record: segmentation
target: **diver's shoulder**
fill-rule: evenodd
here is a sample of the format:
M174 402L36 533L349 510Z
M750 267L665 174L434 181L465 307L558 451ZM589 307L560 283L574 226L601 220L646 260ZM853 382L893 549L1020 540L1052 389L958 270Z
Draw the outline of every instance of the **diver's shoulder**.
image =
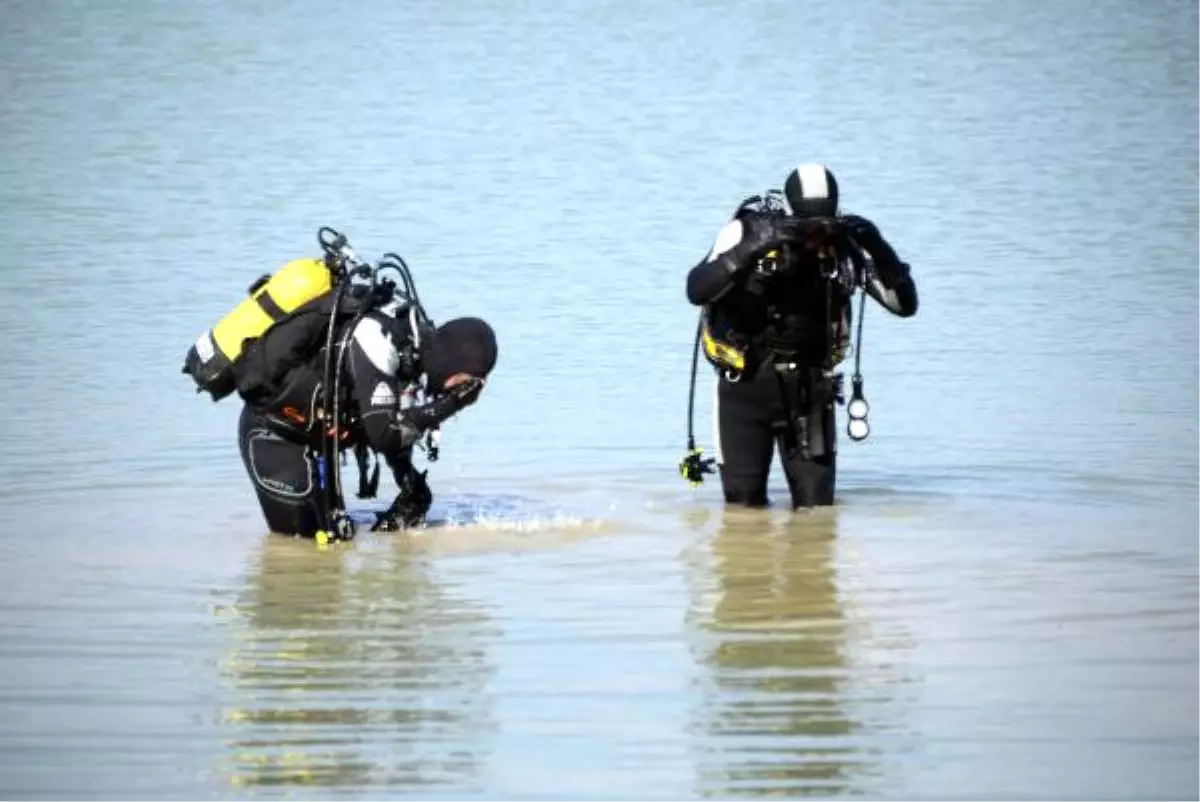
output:
M354 326L350 339L376 368L389 376L394 376L399 368L400 356L397 341L398 311L382 305L365 312Z

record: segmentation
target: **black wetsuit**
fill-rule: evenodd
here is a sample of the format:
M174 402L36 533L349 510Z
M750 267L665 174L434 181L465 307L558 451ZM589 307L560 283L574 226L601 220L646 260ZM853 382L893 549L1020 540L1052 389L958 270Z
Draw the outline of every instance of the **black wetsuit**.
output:
M416 378L414 368L403 363L401 341L411 335L411 327L394 304L371 311L358 322L349 338L341 378L344 428L348 434L338 447L347 453L361 443L386 459L401 493L390 511L400 525L414 523L424 515L431 499L423 477L412 464L412 448L430 427L436 426L460 408L456 398L448 394L419 407L400 408L400 399L406 387ZM320 386L325 357L324 348L313 360L289 373L283 389L270 403L244 406L240 419L238 436L241 455L269 528L274 532L310 537L325 526L319 472L320 434L315 430L306 434L290 420L294 415L311 416L314 393L321 398Z
M767 505L767 485L774 449L777 444L794 507L831 505L834 501L837 443L835 407L838 395L831 371L841 359L850 334L852 285L822 275L822 263L814 251L804 248L800 221L752 210L743 210L720 232L710 253L688 274L687 293L690 303L708 308L728 324L748 347L753 357L747 374L735 382L719 376L715 414L717 457L726 502L754 506ZM874 277L867 284L867 292L892 313L906 318L917 311L917 293L907 265L900 260L872 223L858 216L838 217L839 227L872 260ZM773 247L781 254L768 273L756 267L762 254ZM861 252L846 250L841 258L861 259Z

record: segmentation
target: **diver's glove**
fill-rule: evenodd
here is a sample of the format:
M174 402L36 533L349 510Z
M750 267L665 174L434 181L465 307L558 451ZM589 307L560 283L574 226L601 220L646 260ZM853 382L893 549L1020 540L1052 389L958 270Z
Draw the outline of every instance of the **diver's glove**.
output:
M713 262L721 267L731 276L738 276L748 271L756 265L758 256L782 244L788 235L781 230L779 223L783 219L776 216L750 215L739 219L741 227L740 238L735 245L714 258Z
M779 232L785 243L794 251L802 251L823 261L837 257L841 230L836 219L832 217L799 217L789 216L779 221L777 225Z
M459 411L474 402L478 397L484 386L483 380L474 377L456 385L429 402L420 406L407 408L402 414L422 431L435 428Z
M784 225L786 218L781 216L762 216L756 215L742 218L743 232L743 238L740 244L747 253L755 253L778 245L789 236Z
M821 243L833 237L838 233L838 220L832 217L803 217L787 216L778 220L775 225L777 231L780 238L804 243L806 245L813 243Z
M427 513L432 503L432 494L426 481L427 471L418 471L411 467L405 475L398 494L390 507L376 516L376 522L370 531L394 531L417 526L424 522Z
M880 238L880 233L874 223L858 215L848 214L840 217L839 221L844 231L865 247L873 243Z
M865 218L855 215L846 215L838 219L842 229L860 247L869 254L874 264L876 273L887 287L892 288L910 276L910 266L901 260L889 243L885 240L875 224Z
M756 264L763 256L787 247L816 251L821 255L832 253L836 245L838 230L837 222L834 218L818 217L801 218L788 215L762 217L751 217L743 220L744 228L743 240L738 250L753 258L740 261L744 264Z

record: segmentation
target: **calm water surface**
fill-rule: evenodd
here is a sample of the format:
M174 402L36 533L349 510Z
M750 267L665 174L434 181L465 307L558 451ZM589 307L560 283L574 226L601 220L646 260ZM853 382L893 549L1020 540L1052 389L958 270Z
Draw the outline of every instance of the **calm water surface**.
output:
M853 3L817 8L790 2L559 3L125 4L16 0L0 20L0 271L5 454L0 459L0 796L7 798L749 797L1004 798L1198 798L1198 644L1197 9L1189 2ZM178 370L189 343L227 311L254 277L314 248L319 225L342 227L363 254L403 253L435 318L480 313L499 330L501 364L483 402L446 428L430 529L329 550L266 535L236 452L236 406L195 396ZM810 158L836 169L847 208L873 217L914 267L923 307L911 321L868 310L863 358L874 432L867 444L842 443L839 507L812 513L722 511L715 481L694 491L678 480L694 314L683 297L683 278L740 198L778 184L793 164ZM711 374L702 373L696 427L711 451Z

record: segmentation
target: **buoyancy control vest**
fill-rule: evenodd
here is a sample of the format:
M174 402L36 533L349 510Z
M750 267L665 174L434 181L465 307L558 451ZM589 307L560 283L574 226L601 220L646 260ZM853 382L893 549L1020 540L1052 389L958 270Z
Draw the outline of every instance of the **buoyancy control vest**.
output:
M833 369L844 359L849 343L851 288L838 278L846 271L833 257L817 261L790 253L771 250L758 262L742 288L704 307L701 313L700 342L705 359L722 375L733 381L753 375L767 359L790 361L814 368Z
M328 293L310 301L280 321L247 345L232 370L238 395L249 405L268 418L283 425L288 431L279 432L294 439L314 439L314 427L318 421L328 419L324 409L333 401L324 397L324 367L331 323L334 328L335 355L343 346L349 329L370 308L371 300L352 293L336 298L334 293ZM344 420L329 425L342 427L342 440L347 434L346 415L338 415ZM344 391L338 401L346 401ZM343 402L340 409L349 410Z
M352 402L352 385L346 381L346 350L351 347L355 329L369 313L376 312L397 334L390 340L396 349L398 389L401 396L414 393L422 371L418 342L430 333L408 303L352 296L343 298L338 308L333 337L333 374L329 377L337 394L336 403L325 391L328 337L333 300L328 296L313 300L248 346L235 371L238 393L285 437L300 442L315 443L321 435L320 424L335 428L339 442L356 442L359 411ZM332 419L336 407L338 420Z

